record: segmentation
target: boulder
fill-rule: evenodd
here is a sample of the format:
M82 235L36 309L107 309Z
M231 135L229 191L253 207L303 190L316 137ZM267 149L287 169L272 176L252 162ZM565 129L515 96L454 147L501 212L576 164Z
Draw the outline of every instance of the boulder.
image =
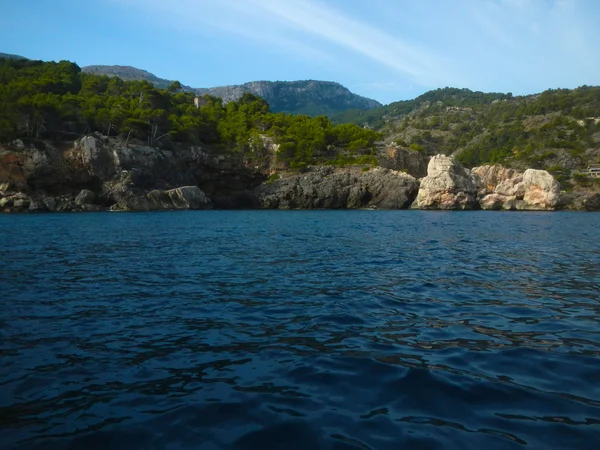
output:
M523 175L524 192L522 205L517 205L517 209L526 210L554 210L559 203L560 193L560 185L549 172L543 170L527 169Z
M30 201L29 208L28 210L31 212L35 212L48 211L48 209L43 200L39 199L33 199L33 197Z
M508 168L498 164L494 165L487 165L476 167L471 170L477 185L479 193L481 196L495 192L498 185L522 174L516 170Z
M206 209L210 208L211 204L210 200L206 197L205 193L196 186L185 186L178 188L169 190L165 192L168 195L172 202L174 209Z
M559 184L547 171L531 169L526 170L523 174L517 171L502 168L502 166L482 166L486 167L496 167L495 171L486 171L481 168L475 168L474 171L485 186L484 187L485 192L480 191L481 196L479 202L482 209L525 210L555 210L561 205L560 188ZM489 176L490 172L495 175ZM494 188L494 181L497 183ZM563 199L562 203L568 200Z
M82 189L75 199L75 203L80 206L84 204L94 204L96 198L95 194L91 191L86 189Z
M25 194L20 192L16 192L4 197L0 198L0 208L5 212L21 212L28 211L31 203L31 199Z
M57 209L57 202L55 198L53 197L46 197L42 199L42 200L46 207L49 211L56 211Z
M432 157L428 165L427 177L422 179L416 200L412 208L424 209L460 210L475 209L479 206L477 202L477 187L475 179L469 170L463 167L452 157L441 155L437 155Z
M273 182L262 183L254 192L259 207L266 209L346 209L369 208L398 209L405 208L410 205L417 192L417 183L415 178L405 173L382 168L377 168L364 172L357 169L335 169L331 167L317 167L306 173L287 175Z

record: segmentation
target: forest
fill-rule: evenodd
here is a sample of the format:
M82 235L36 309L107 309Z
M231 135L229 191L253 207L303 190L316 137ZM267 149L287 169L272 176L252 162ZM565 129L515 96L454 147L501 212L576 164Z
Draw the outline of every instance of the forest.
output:
M280 113L272 113L264 100L251 94L246 94L237 101L224 104L220 98L203 96L195 106L194 94L183 91L180 82L175 82L161 89L146 81L124 81L119 78L82 73L77 65L67 61L49 62L9 59L0 59L0 142L9 142L15 139L64 141L76 139L88 133L97 132L131 143L166 147L182 144L206 146L213 151L251 153L256 144L271 136L279 146L277 161L287 167L301 167L311 164L326 163L330 164L375 163L375 142L381 137L379 133L354 124L333 125L328 118Z

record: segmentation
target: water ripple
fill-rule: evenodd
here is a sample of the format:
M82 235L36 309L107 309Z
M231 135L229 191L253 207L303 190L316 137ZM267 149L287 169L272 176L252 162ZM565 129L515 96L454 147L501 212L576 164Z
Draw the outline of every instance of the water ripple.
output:
M0 441L5 449L37 449L385 449L408 448L439 449L593 448L600 439L600 246L600 215L579 213L458 213L403 211L206 211L157 214L64 214L0 216L1 295L0 334Z

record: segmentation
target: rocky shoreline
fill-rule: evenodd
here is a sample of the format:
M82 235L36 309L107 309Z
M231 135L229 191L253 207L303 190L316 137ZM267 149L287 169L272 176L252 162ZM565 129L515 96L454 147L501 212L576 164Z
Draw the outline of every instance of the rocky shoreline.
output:
M548 171L528 169L523 172L498 165L488 165L469 169L462 167L452 156L434 155L427 164L426 177L423 164L416 164L412 174L396 169L386 161L382 161L387 168L335 168L328 166L313 167L302 173L280 173L268 179L269 167L250 166L235 153L214 155L199 146L168 150L139 146L128 146L100 135L89 135L69 145L55 146L49 144L25 145L21 140L0 148L0 212L121 211L148 211L202 209L367 209L487 210L551 211L556 210L600 210L600 193L588 192L577 195L561 192L560 185Z

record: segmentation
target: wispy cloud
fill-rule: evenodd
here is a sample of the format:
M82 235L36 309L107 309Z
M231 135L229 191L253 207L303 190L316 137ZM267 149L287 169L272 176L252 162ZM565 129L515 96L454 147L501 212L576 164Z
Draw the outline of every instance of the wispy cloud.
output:
M458 82L459 77L450 60L350 16L343 11L327 5L321 0L221 0L217 2L205 1L181 0L175 9L171 0L124 0L124 3L160 12L162 18L168 17L179 27L184 26L189 30L200 31L206 26L281 49L311 59L315 58L332 63L340 62L338 54L343 50L408 77L423 85L451 84Z
M393 100L413 95L414 91L447 86L526 93L551 87L565 87L596 83L600 73L600 66L594 63L600 56L596 43L600 37L595 17L600 16L600 2L593 0L421 0L232 0L97 0L111 2L115 7L126 8L153 27L169 27L190 55L213 44L229 55L236 51L254 55L269 67L251 72L271 78L298 73L311 77L323 76L354 86L363 86L377 98ZM400 95L394 96L394 85ZM236 65L227 63L229 70Z
M442 80L448 80L454 77L449 66L450 62L427 50L416 46L374 27L347 16L342 11L334 9L314 0L248 0L249 2L305 32L323 39L333 44L338 45L406 75L416 78L422 83L438 83Z

